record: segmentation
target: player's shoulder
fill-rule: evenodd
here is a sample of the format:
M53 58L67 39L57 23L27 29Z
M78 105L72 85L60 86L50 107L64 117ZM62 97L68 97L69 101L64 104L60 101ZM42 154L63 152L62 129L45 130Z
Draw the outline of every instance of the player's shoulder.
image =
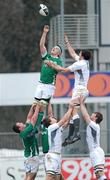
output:
M76 62L79 62L81 64L87 64L87 60L82 59L82 60Z
M83 59L84 60L82 60L75 62L77 66L78 65L81 66L83 68L87 68L89 64L88 65L88 61Z
M89 124L89 126L96 127L96 128L100 128L99 124L98 124L95 122L91 120Z
M89 61L84 59L80 61L82 62L81 63L84 65L88 65L89 63Z

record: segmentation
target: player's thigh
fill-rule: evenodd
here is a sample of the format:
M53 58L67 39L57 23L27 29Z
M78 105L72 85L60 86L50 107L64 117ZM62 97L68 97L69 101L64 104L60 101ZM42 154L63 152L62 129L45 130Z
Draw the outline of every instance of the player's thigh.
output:
M79 98L81 94L77 93L76 89L75 92L72 93L72 102L75 102L73 103L77 105L80 104L79 99ZM76 107L78 106L74 106ZM77 109L78 108L76 108L76 109Z

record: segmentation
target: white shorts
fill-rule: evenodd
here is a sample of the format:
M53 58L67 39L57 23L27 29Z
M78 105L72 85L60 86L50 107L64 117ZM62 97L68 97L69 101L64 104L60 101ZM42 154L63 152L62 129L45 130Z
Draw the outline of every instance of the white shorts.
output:
M45 156L45 168L47 175L48 173L53 174L60 174L61 172L61 155L60 154L52 153L47 153Z
M37 156L33 156L35 157L30 157L25 159L24 162L25 169L26 173L37 173L39 168L39 157Z
M85 96L83 97L88 97L89 93L89 92L86 87L82 86L77 86L79 87L74 88L72 94L72 99L79 97L81 95Z
M91 162L93 166L94 167L98 165L104 165L105 163L105 156L104 152L102 148L98 147L99 148L95 148L95 150L91 152L90 151L90 156Z
M39 82L36 89L35 94L35 98L42 99L50 99L53 95L55 91L55 86L51 84L44 84L40 82Z

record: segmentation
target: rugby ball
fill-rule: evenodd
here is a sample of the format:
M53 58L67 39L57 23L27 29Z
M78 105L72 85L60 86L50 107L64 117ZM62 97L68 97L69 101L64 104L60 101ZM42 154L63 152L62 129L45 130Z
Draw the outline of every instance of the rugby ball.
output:
M40 4L39 7L39 14L43 16L48 16L49 12L48 7L46 5L42 4Z

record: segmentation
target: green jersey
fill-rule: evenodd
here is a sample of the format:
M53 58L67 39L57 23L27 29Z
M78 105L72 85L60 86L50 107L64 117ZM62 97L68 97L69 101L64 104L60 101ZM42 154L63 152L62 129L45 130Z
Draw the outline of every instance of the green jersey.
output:
M22 139L24 147L24 156L27 157L31 156L32 157L38 155L39 153L38 145L36 135L35 137L35 133L33 134L30 133L30 134L27 133L32 132L33 128L32 124L28 123L30 124L26 123L26 129L20 133L20 136Z
M26 126L24 130L20 132L19 136L22 138L26 138L29 134L30 133L31 133L33 129L33 125L30 123L26 123Z
M35 130L36 133L36 130L41 123L42 117L43 119L44 112L40 112L39 111L38 116L36 123L34 127L33 126L31 123L26 123L29 125L27 126L26 127L23 131L20 132L20 136L21 138L25 138L29 135L31 134L31 137Z
M38 132L37 128L41 123L42 117L43 119L44 112L40 112L38 115L38 118L36 123L34 127L33 126L31 123L26 123L26 126L24 130L19 133L21 134L19 134L22 139L24 147L24 156L27 157L31 156L32 157L38 155L39 153L38 145L36 136L34 135Z
M56 80L56 76L58 73L59 72L54 69L48 66L44 63L45 60L49 60L53 62L58 65L62 66L62 63L60 58L58 58L54 57L49 54L47 54L41 59L43 60L42 65L40 77L40 81L43 83L48 84L55 84Z
M48 136L48 128L47 128L42 125L41 129L42 127L42 149L43 153L47 153L49 149Z

